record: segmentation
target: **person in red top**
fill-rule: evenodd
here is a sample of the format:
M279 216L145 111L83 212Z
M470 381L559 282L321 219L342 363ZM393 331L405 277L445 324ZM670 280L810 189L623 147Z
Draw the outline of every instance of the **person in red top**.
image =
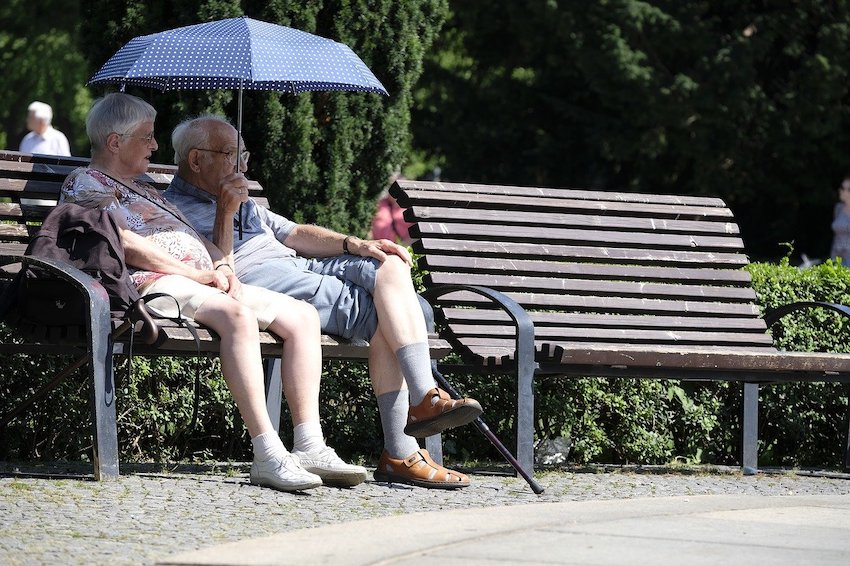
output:
M388 191L384 191L377 205L377 209L372 221L369 239L386 239L408 246L412 240L409 235L409 228L411 224L406 222L403 217L403 210L398 204L395 198L390 195ZM397 174L390 177L390 185L397 179L403 179L403 176Z

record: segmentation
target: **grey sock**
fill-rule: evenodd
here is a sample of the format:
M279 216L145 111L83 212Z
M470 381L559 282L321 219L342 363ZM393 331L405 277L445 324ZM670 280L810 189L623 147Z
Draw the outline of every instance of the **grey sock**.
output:
M415 406L419 404L430 390L436 387L431 368L430 352L426 342L405 345L397 350L395 354L408 387L410 404Z
M384 393L377 398L384 438L384 447L391 458L400 459L408 457L419 449L418 440L403 433L407 419L409 405L406 392L403 390Z

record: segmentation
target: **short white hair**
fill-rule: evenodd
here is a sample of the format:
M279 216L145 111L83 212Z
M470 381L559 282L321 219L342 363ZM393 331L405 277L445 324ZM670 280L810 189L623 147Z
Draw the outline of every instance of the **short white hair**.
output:
M175 152L174 162L178 165L183 161L187 159L191 150L197 148L209 147L210 132L207 126L216 123L224 124L232 127L232 124L225 118L221 116L212 114L204 114L197 117L187 119L176 126L172 133L172 146Z
M45 103L38 101L34 101L28 106L28 111L33 113L36 118L43 120L48 124L50 124L52 120L53 114L51 106Z
M93 150L99 150L105 147L110 133L125 135L142 123L147 121L154 122L157 112L149 103L135 96L120 92L113 92L95 101L86 118L86 130Z

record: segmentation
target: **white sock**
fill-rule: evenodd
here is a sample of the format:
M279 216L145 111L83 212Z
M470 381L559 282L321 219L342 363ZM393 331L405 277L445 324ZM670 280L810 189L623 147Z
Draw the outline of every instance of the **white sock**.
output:
M254 457L256 461L266 461L276 457L285 456L288 452L277 433L273 431L264 433L252 438L251 442L253 447Z
M293 450L308 453L325 447L325 442L320 422L316 421L314 422L306 422L299 424L294 427L294 435Z

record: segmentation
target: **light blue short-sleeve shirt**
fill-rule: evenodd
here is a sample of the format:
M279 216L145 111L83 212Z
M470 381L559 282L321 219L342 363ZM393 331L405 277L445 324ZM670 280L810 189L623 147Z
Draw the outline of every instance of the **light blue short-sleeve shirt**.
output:
M298 224L261 206L249 199L243 206L242 217L242 238L239 238L237 220L234 216L234 258L238 267L238 272L243 272L269 261L275 261L287 257L296 257L296 252L282 243ZM211 241L216 215L216 201L214 196L190 184L180 177L175 176L164 195L171 202L176 205L198 231Z

